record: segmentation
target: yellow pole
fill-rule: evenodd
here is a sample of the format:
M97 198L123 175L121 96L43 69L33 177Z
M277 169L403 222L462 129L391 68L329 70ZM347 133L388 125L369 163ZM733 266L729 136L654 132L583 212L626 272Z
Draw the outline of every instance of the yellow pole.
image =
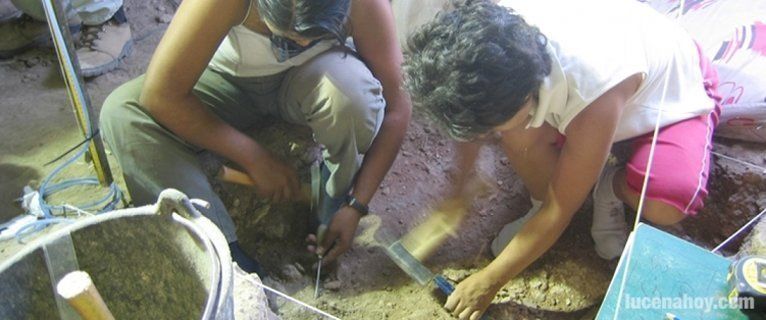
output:
M85 92L79 64L75 52L66 17L59 3L55 0L42 1L55 48L70 101L73 107L80 128L85 138L91 138L88 144L88 151L95 169L99 182L104 186L110 185L113 180L112 174L104 151L104 147L100 137L94 135L98 130L98 124L91 116L93 112L89 97Z

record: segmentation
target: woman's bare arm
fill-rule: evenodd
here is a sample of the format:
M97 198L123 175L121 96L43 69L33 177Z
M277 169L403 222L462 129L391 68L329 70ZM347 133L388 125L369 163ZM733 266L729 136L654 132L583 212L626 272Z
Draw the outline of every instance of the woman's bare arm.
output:
M567 129L567 139L556 165L541 210L529 220L495 260L479 273L473 275L457 286L455 293L448 299L447 308L456 308L457 315L465 312L470 315L477 311L483 312L501 287L545 253L556 242L586 198L597 179L604 165L613 141L613 137L625 103L635 92L640 78L634 76L627 79L611 89L592 103L570 123Z

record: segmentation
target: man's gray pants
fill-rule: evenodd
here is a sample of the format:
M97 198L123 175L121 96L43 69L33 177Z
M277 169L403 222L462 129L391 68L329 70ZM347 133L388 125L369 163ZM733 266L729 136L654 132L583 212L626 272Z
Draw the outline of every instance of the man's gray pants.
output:
M209 69L205 70L193 91L217 116L238 129L245 130L252 127L265 116L272 116L296 125L308 125L312 130L316 141L325 146L322 159L332 174L324 187L333 198L347 193L361 164L361 156L369 148L381 125L384 115L385 104L380 83L363 63L347 49L337 48L327 51L304 64L275 75L260 77L237 77ZM162 189L175 188L185 193L191 198L199 198L210 202L211 208L202 212L221 229L229 242L236 241L234 224L221 200L214 192L198 159L198 154L202 150L186 142L156 122L138 102L144 80L143 75L119 87L105 100L100 117L102 135L119 162L131 197L136 205L153 203Z

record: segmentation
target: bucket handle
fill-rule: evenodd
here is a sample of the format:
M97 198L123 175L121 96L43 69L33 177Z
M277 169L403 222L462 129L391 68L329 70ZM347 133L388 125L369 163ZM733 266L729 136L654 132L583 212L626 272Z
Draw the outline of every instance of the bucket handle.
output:
M200 212L195 207L195 205L205 208L209 208L210 204L206 201L199 199L190 199L183 193L175 189L164 189L159 195L157 206L157 213L161 215L170 215L175 212L178 213L187 218L196 219L202 216Z
M232 273L230 262L227 268L224 262L231 260L226 240L214 224L204 217L195 206L209 208L210 204L206 201L198 199L190 199L183 193L175 189L165 189L159 195L154 211L160 216L172 217L174 213L190 220L186 222L174 219L199 233L208 236L202 241L208 246L208 250L214 254L211 258L214 269L210 287L211 291L201 319L230 319L231 307L227 307L230 303L231 291Z

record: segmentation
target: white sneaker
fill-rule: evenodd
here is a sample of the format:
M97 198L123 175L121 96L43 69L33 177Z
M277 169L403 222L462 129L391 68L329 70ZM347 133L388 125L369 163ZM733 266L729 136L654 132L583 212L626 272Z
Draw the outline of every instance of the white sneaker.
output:
M517 233L518 233L525 223L539 211L542 205L542 201L531 198L532 206L526 214L520 218L513 221L505 225L492 242L490 247L492 254L496 257L500 254Z
M618 168L606 165L593 191L593 223L591 229L591 234L595 244L595 249L598 255L605 259L610 260L620 256L626 243L628 232L623 204L616 196L613 189L613 179Z

